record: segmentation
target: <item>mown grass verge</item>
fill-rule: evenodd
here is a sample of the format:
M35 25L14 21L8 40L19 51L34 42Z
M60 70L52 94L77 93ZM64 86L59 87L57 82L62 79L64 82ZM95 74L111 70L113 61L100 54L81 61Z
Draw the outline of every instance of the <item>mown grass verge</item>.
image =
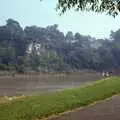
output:
M103 100L115 94L120 93L120 77L112 77L107 80L103 80L95 82L92 84L82 87L74 89L65 90L60 92L53 93L40 96L27 97L27 98L11 101L11 102L3 104L0 104L0 120L36 120L36 118L40 118L47 117L54 114L61 113L65 111L74 109L75 108L84 106L89 105L89 104L99 100Z

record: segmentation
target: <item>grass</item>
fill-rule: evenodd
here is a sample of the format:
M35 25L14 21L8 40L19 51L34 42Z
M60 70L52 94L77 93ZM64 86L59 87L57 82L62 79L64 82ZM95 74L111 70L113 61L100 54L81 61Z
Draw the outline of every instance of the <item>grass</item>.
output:
M103 100L115 94L120 93L120 77L112 77L107 80L103 80L95 82L86 86L83 86L79 88L66 90L59 92L49 94L38 96L34 96L12 101L7 103L1 104L0 105L0 120L36 120L37 118L41 119L39 118L47 117L54 114L61 113L68 110L71 110L78 107L82 107L99 100Z

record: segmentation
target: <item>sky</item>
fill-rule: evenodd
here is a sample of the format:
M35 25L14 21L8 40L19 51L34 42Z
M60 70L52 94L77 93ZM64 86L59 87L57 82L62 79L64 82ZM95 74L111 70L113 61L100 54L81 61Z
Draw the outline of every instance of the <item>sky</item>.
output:
M100 38L108 38L111 30L115 31L119 29L120 29L120 15L115 18L112 17L105 14L99 14L91 12L76 12L72 10L67 12L61 16L59 16L59 11L58 13L55 9L57 0L43 0L41 3L40 0L0 0L1 4L0 5L0 25L4 25L7 19L10 18L11 18L19 22L22 27L28 26L35 25L42 27L45 27L49 25L58 24L59 26L60 31L64 32L65 34L69 31L71 31L74 33L78 32L81 34L85 35L89 35L93 37Z

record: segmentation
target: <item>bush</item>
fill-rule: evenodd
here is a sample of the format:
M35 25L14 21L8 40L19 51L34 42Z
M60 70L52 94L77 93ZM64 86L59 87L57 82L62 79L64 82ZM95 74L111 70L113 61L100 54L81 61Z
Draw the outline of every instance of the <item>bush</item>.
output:
M8 70L9 69L7 65L5 64L0 64L0 70Z

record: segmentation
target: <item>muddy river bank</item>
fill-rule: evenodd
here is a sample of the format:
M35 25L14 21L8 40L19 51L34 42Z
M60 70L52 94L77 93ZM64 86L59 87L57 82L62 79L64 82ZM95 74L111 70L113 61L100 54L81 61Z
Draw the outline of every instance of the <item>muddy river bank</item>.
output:
M101 79L101 75L100 73L90 72L79 72L81 73L64 74L53 74L55 75L47 74L38 74L20 75L15 75L15 77L9 76L0 76L0 96L4 96L5 95L9 96L18 95L18 96L24 94L24 95L28 95L39 94L49 92L53 92L57 90L61 90L63 89L77 87L84 84L88 82L90 82Z

